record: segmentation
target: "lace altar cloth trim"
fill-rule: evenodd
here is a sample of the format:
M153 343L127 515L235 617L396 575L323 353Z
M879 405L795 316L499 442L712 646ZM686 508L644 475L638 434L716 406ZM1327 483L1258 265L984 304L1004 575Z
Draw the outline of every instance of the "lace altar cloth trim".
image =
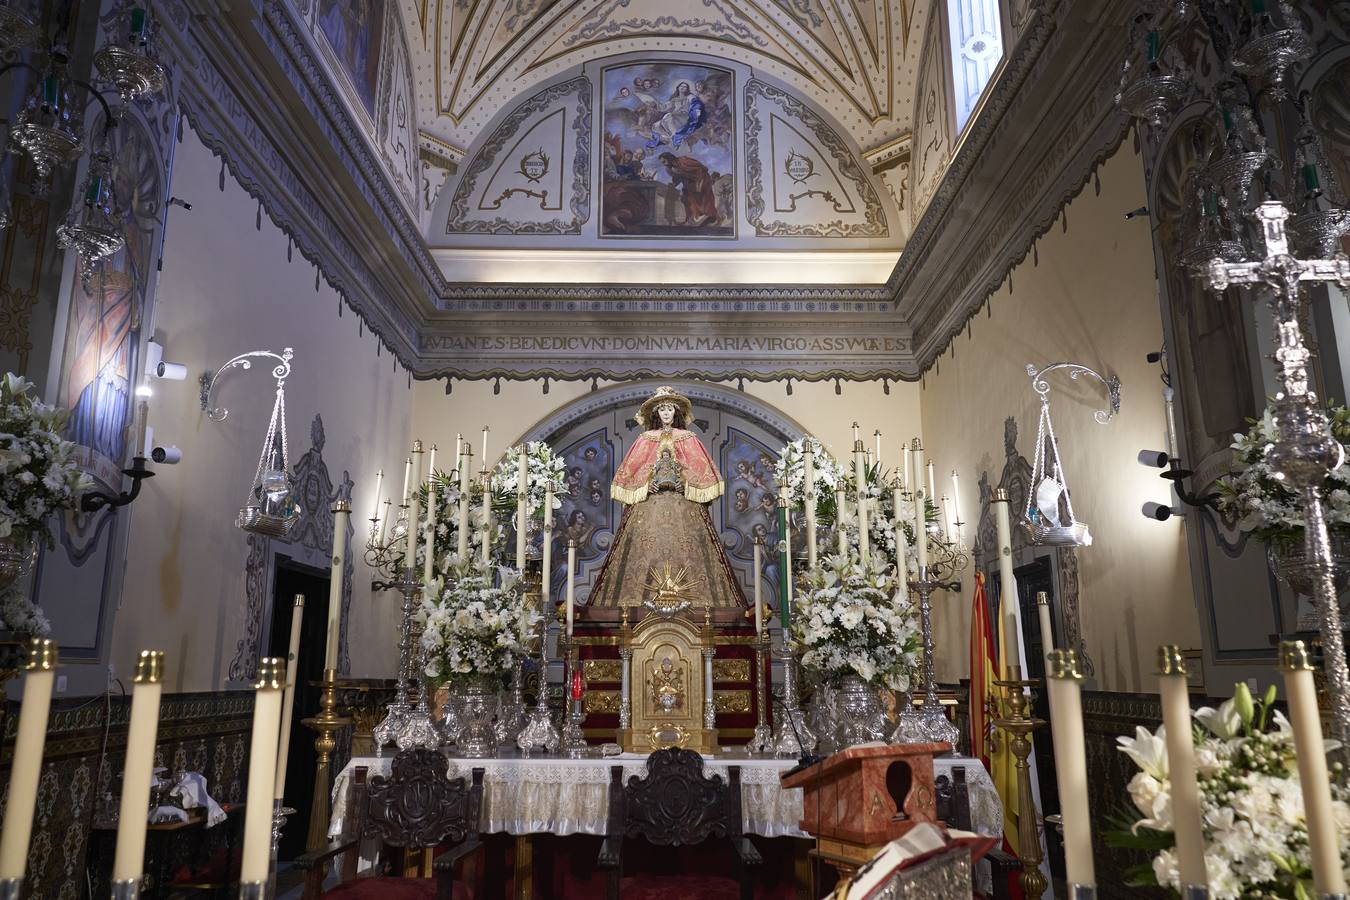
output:
M608 759L449 759L449 777L468 777L475 766L485 768L481 831L519 835L535 833L604 835L608 810L609 770L612 765L623 765L625 778L645 774L645 755L627 754ZM743 823L744 832L767 837L809 837L799 829L803 806L801 789L782 790L779 775L796 764L794 759L707 758L707 772L726 775L728 764L741 768ZM955 757L935 759L935 775L948 774L955 765L966 767L973 831L985 834L1001 834L1003 821L1002 807L992 781L978 760ZM337 777L333 791L329 837L342 837L348 814L354 768L367 766L369 776L389 775L392 758L354 757Z

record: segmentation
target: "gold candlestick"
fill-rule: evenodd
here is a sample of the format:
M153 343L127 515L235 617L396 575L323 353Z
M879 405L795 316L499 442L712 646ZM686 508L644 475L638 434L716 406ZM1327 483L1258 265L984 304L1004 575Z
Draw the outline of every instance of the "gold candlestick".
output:
M314 744L317 755L314 786L307 842L307 848L312 851L317 850L327 843L327 834L330 814L331 760L337 746L335 735L337 730L351 724L351 718L339 714L336 710L337 670L326 669L322 680L318 685L321 689L319 715L302 720L303 724L318 734Z
M1015 758L1018 789L1018 832L1019 858L1023 868L1018 881L1027 898L1040 898L1048 885L1040 868L1043 859L1038 826L1038 816L1032 789L1029 758L1033 745L1032 733L1046 724L1044 720L1029 715L1029 708L1038 682L1034 680L996 680L994 684L1005 689L1004 716L994 721L995 726L1004 732Z

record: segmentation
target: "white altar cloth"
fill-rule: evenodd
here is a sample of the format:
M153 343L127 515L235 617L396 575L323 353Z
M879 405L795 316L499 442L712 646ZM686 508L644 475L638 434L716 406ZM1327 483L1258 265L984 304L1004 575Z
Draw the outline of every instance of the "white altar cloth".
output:
M616 757L576 759L534 758L449 759L449 776L469 778L474 767L485 769L480 828L484 833L503 832L515 835L546 833L560 835L581 834L604 835L607 825L610 766L623 765L623 778L645 774L645 754L622 754ZM706 758L705 771L726 777L728 765L740 766L744 833L770 837L810 837L798 829L803 809L802 789L782 789L779 774L797 765L794 759L751 758L724 754ZM984 834L1002 834L1003 816L1001 804L990 776L977 759L957 757L935 758L935 775L951 775L952 767L964 765L969 788L972 830ZM334 784L329 837L342 836L347 819L355 767L366 766L369 776L390 775L392 756L353 758L339 774Z

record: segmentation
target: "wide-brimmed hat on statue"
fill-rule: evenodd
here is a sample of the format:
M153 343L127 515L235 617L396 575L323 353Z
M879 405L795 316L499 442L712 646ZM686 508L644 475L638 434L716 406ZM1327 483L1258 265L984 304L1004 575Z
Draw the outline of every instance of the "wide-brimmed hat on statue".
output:
M662 386L657 388L651 397L644 401L637 413L637 420L644 428L655 428L659 423L659 419L656 415L656 410L662 403L673 403L682 413L687 424L692 418L692 404L688 398L675 389L669 386Z

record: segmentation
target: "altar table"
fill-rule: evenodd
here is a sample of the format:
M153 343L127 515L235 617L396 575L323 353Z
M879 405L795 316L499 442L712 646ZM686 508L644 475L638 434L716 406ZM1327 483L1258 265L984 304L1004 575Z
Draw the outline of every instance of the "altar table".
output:
M468 777L475 766L485 769L480 828L484 833L503 832L514 835L545 834L565 835L578 834L602 835L606 833L611 765L622 765L624 778L645 774L645 754L622 754L616 757L575 759L549 757L470 759L453 757L448 760L450 778ZM740 766L744 832L761 836L809 838L799 827L803 809L802 789L782 789L779 774L797 765L794 759L758 758L724 754L706 758L705 771L726 776L728 765ZM934 759L935 776L950 775L954 766L964 766L969 787L972 830L984 834L1002 834L1003 818L1002 806L990 776L977 759L951 756ZM329 837L341 837L347 820L354 769L365 765L370 776L390 774L392 759L393 756L353 758L337 776L333 790Z

